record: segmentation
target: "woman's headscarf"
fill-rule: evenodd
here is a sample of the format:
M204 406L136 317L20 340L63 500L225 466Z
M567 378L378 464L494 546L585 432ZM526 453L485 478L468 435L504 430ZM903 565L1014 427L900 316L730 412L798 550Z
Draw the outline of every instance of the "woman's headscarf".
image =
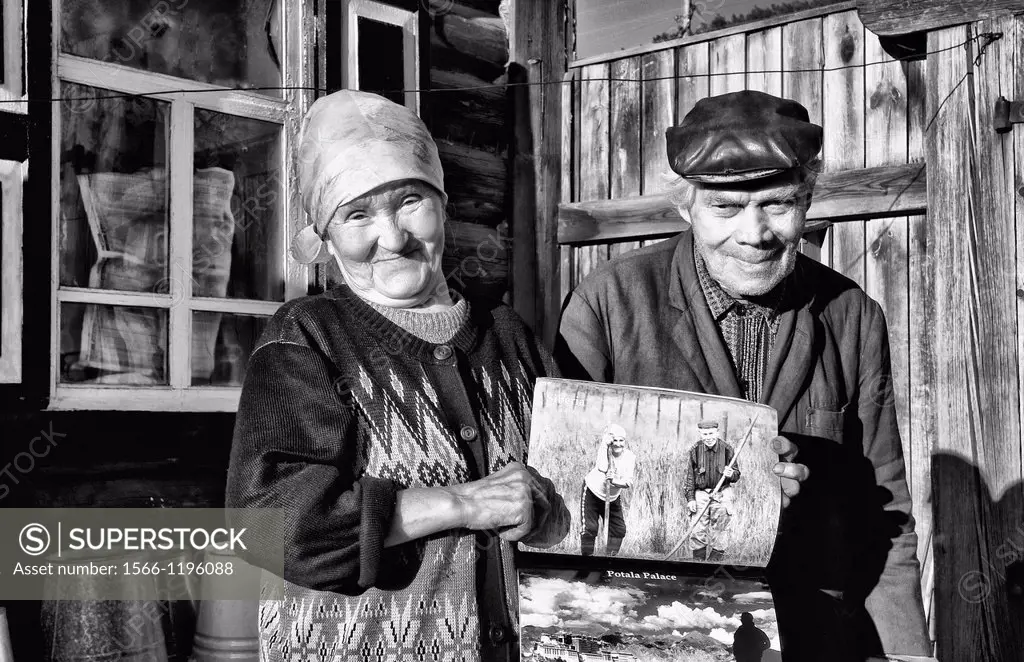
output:
M443 173L436 145L423 122L412 110L375 94L351 90L342 90L316 100L304 118L299 157L299 185L302 203L311 223L296 235L291 246L292 256L301 263L309 264L329 259L325 229L336 209L387 183L405 179L417 179L428 183L439 191L445 204Z

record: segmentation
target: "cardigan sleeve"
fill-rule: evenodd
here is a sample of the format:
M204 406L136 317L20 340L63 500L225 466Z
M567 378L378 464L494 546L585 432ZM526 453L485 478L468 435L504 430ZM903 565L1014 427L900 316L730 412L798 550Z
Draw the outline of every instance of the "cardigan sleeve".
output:
M347 447L352 421L344 390L327 359L317 350L303 344L278 340L263 345L251 356L236 420L226 487L227 508L282 509L283 531L261 525L259 510L244 514L256 539L245 560L266 569L283 542L284 562L283 579L308 588L355 595L371 587L384 588L406 574L400 571L409 565L410 544L384 549L383 542L389 531L398 487L392 481L363 476L356 479L352 474L354 449Z
M858 414L863 431L864 453L873 467L877 486L889 496L884 508L889 520L897 525L883 534L889 545L883 571L864 603L880 635L884 652L891 654L929 656L931 651L920 587L920 569L917 557L917 540L912 513L912 502L906 479L904 458L896 416L887 328L880 306L870 299L862 319L861 368L859 378Z

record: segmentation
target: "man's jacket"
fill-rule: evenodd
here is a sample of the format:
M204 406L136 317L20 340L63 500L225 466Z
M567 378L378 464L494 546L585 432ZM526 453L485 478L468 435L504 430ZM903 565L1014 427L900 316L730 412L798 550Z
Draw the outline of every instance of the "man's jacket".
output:
M895 414L886 323L881 308L850 280L801 254L790 280L770 363L763 384L761 402L778 410L779 430L799 447L797 461L809 466L811 475L782 517L778 539L767 572L778 616L785 660L861 660L872 654L931 655L921 597L917 544L900 437ZM580 285L565 304L555 353L568 377L742 397L727 351L710 313L694 266L692 234L688 231L668 240L628 254L599 268Z

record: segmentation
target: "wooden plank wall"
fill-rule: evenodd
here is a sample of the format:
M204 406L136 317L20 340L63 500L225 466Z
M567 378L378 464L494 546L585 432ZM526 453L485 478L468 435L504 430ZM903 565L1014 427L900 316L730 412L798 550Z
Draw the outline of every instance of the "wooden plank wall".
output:
M936 634L944 659L972 661L1024 659L1024 580L1021 576L1024 542L1021 425L1021 331L1020 304L1024 297L1020 284L1022 253L1021 137L1024 126L1002 135L992 130L993 104L999 96L1021 95L1022 17L1011 17L929 32L926 80L926 116L942 129L925 131L930 216L923 235L929 249L934 332L931 342L934 371L929 399L937 432L931 458L933 491ZM1003 38L985 47L984 33L1002 33Z
M825 130L825 171L928 162L929 216L900 216L842 223L830 228L821 247L805 243L803 250L858 282L884 309L889 329L897 411L917 525L925 604L940 659L973 660L1024 659L1024 599L1006 597L1024 589L1009 564L1024 557L1024 459L1021 426L1024 410L1024 155L1024 125L1002 135L992 131L992 104L999 95L1024 100L1024 18L997 20L930 33L927 59L895 62L852 10L766 27L748 33L693 43L573 69L571 73L584 81L579 88L582 113L563 114L563 161L577 185L563 200L575 202L651 192L668 172L663 137L669 119L680 120L700 98L746 87L799 99ZM562 282L563 297L597 265L643 242L562 247L563 262L574 266ZM983 32L1002 32L1003 38L978 55L984 40L963 44ZM675 80L654 82L674 65ZM643 83L631 83L639 70Z

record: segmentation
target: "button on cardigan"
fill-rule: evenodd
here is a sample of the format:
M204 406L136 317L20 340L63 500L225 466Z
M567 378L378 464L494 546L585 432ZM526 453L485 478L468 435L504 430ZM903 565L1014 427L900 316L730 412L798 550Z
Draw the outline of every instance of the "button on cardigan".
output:
M284 550L285 600L261 604L261 645L268 659L407 660L478 660L511 659L516 636L496 641L488 635L494 627L516 633L516 582L510 545L494 536L463 530L448 531L390 548L383 548L399 489L458 484L495 471L513 461L526 461L533 382L539 376L558 376L549 355L511 308L471 302L469 318L447 345L437 345L414 336L375 311L344 285L326 293L286 303L273 317L251 358L238 412L226 494L227 507L281 508L285 511ZM258 565L280 540L280 532L256 526L257 539L247 558ZM468 444L459 432L468 425L477 430L476 440Z

